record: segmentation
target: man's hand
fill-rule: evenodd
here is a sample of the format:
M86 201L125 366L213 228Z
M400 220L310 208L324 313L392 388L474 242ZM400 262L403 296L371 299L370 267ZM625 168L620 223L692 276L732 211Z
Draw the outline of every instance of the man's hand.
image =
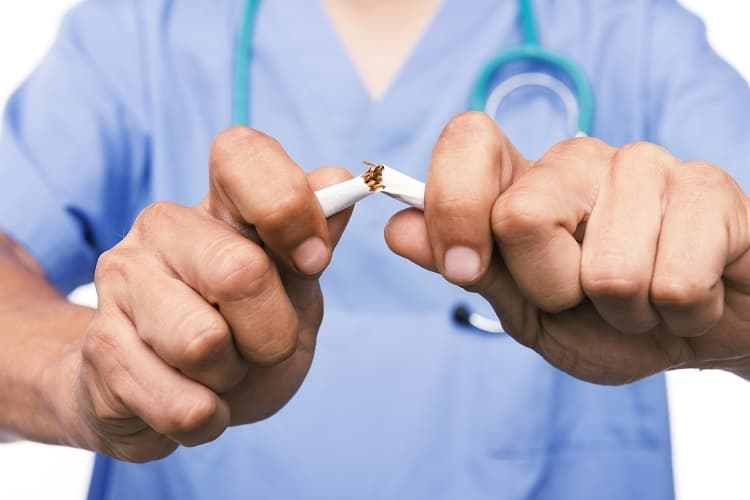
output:
M427 183L424 215L413 209L396 214L385 231L391 250L426 268L440 272L447 280L483 295L496 310L510 336L537 351L552 364L581 379L604 384L626 383L672 367L724 367L746 375L750 368L750 200L728 174L714 166L699 162L683 163L658 146L642 143L615 149L595 139L577 139L558 144L536 163L523 159L490 118L480 113L466 113L451 120L435 147Z
M313 190L351 177L344 169L322 168L306 176L273 139L251 129L235 128L222 133L213 144L210 161L210 192L201 205L189 208L159 201L143 211L123 241L100 258L95 275L100 306L83 340L80 355L73 357L70 371L76 388L74 410L62 416L73 443L129 461L146 461L170 454L179 444L193 446L215 439L230 425L259 421L280 409L298 389L309 368L322 315L322 297L317 278L329 262L331 251L344 229L351 210L326 221Z

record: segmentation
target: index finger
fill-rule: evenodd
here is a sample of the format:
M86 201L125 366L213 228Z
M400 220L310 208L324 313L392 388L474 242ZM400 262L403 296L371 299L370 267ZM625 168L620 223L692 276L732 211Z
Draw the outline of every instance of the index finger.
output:
M528 173L500 196L493 209L492 223L493 233L510 272L525 297L544 311L557 312L577 305L584 297L580 281L581 269L581 247L575 236L590 214L596 199L600 176L608 167L612 149L602 142L594 139L574 139L557 145L538 161Z
M275 258L301 274L313 275L322 271L330 260L331 244L325 217L304 172L287 154L278 142L266 134L246 127L233 127L219 134L213 143L210 161L211 184L209 198L209 212L246 234L249 227L253 225L267 249Z
M196 291L211 305L215 305L231 329L233 340L243 358L257 364L274 364L288 357L296 349L298 338L298 318L274 263L262 248L238 234L233 229L205 214L192 209L162 202L146 209L136 222L134 229L144 245L155 250L162 263L178 278Z
M473 283L484 273L491 259L493 244L491 229L491 214L493 205L502 192L530 165L511 144L494 121L484 113L470 112L459 115L451 120L442 133L434 149L425 192L425 214L427 230L436 266L447 279L457 284L465 285Z

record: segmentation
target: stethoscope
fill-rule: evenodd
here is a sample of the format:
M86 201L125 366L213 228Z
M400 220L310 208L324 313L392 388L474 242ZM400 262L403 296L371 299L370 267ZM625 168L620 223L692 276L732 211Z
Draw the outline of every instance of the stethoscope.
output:
M568 129L571 137L590 136L594 113L594 97L591 85L583 70L575 62L560 54L547 50L541 45L532 0L518 0L519 19L522 30L522 42L518 45L498 51L484 66L475 83L470 96L469 109L484 111L495 118L504 99L521 88L536 87L550 91L560 100L566 111ZM249 125L250 64L252 59L252 42L260 0L247 0L236 42L234 59L233 106L232 122L236 125ZM477 331L494 334L503 332L502 324L497 320L488 318L472 311L467 306L459 305L454 308L453 317L457 323L471 327ZM541 63L558 71L568 82L547 73L535 71L516 74L493 86L494 80L499 71L511 64L524 61Z

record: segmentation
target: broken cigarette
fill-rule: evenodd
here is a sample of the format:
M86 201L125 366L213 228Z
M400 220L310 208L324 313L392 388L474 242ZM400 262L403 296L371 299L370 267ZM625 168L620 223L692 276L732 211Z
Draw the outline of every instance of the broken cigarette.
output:
M424 210L425 184L418 180L389 167L383 166L381 184L383 185L382 190L383 193L395 199L420 210Z
M410 206L424 210L424 183L384 165L365 162L369 169L360 176L322 189L315 192L323 210L325 216L329 217L353 205L357 202L379 191Z
M358 201L375 193L361 177L355 177L355 178L324 188L315 192L326 218L340 212L353 205Z

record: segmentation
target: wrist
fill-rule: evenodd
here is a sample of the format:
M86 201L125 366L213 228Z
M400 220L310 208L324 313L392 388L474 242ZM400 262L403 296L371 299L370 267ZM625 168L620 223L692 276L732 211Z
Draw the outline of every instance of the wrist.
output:
M81 364L79 351L72 351L54 363L44 368L40 373L35 385L39 398L43 405L45 413L49 416L42 431L43 435L35 437L34 439L50 443L82 448L89 448L83 432L83 422L78 407L78 376Z
M76 418L76 385L80 339L93 315L93 310L72 305L62 298L33 304L17 314L3 313L2 325L8 327L8 336L15 340L7 352L0 353L0 407L5 408L0 414L0 430L11 436L51 444L61 444L79 446L83 444L79 438L80 418Z

